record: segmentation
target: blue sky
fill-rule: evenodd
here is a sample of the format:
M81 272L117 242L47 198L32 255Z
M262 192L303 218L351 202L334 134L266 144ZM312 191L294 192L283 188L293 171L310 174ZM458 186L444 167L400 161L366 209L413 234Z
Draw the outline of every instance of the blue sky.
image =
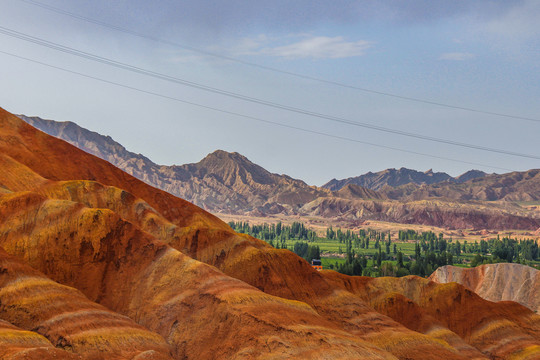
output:
M513 1L285 1L93 1L35 0L50 6L181 45L223 56L214 57L146 38L136 37L44 9L23 0L4 0L0 17L1 27L106 58L222 90L330 116L463 143L539 156L540 121L528 121L448 108L337 86L271 71L223 59L229 57L259 65L370 90L458 106L540 120L540 1ZM423 171L431 169L457 175L474 167L489 172L540 168L540 160L477 150L391 134L256 104L129 72L0 34L1 51L139 89L230 112L218 112L90 79L0 53L0 105L10 111L62 121L67 120L114 138L132 151L143 154L159 164L179 164L195 162L216 149L238 152L271 171L303 179L310 184L320 185L334 177L342 178L393 167L407 167ZM289 126L284 127L230 114L236 113ZM402 152L365 143L407 150Z

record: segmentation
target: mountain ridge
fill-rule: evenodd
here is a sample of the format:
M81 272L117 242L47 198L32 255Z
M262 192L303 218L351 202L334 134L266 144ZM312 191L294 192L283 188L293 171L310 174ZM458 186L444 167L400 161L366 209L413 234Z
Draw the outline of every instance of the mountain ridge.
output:
M20 115L21 119L54 136L58 136L76 146L109 162L146 183L185 199L211 212L247 216L312 216L346 221L352 224L367 220L375 220L404 223L414 223L448 228L495 229L512 229L537 230L540 226L540 214L518 205L513 205L513 201L540 200L540 177L533 176L536 170L522 173L496 174L487 175L479 170L471 170L453 179L446 173L434 173L431 169L425 172L407 169L390 169L344 180L347 184L335 180L337 191L308 185L304 181L287 176L271 173L240 154L217 150L196 163L168 166L156 164L142 155L130 152L111 138L82 128L73 123L63 123ZM362 179L364 186L352 183L354 179ZM470 206L475 200L479 205L476 210ZM380 188L373 191L369 186ZM501 200L507 203L495 203Z
M487 174L478 170L470 170L456 177L453 177L443 172L433 172L432 169L422 172L402 167L398 169L393 168L380 171L375 173L371 172L358 176L339 180L334 178L321 187L334 191L339 190L349 184L353 184L365 187L372 190L380 190L385 186L397 187L403 185L411 184L420 185L429 185L444 182L456 182L461 183L476 178L482 177Z
M109 137L84 129L77 125L73 126L51 120L44 120L38 117L30 117L18 115L24 121L47 133L60 138L82 149L107 161L149 184L186 199L206 209L216 211L228 210L232 212L243 211L258 213L266 213L273 209L277 212L290 211L299 204L328 193L326 190L307 185L305 182L283 175L274 174L255 164L239 153L229 153L222 150L217 150L209 154L199 162L182 165L158 165L142 155L127 151L123 146ZM219 174L218 179L211 174Z

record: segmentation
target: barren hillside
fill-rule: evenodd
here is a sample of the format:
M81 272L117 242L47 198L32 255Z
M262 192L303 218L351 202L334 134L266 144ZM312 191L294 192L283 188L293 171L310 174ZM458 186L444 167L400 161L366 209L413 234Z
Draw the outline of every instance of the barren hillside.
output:
M26 331L36 346L67 352L85 359L110 359L106 345L120 354L124 351L141 351L134 359L154 359L170 357L177 359L286 358L309 359L331 358L392 359L467 359L510 358L533 359L540 357L540 317L517 303L492 303L477 296L461 285L441 285L413 276L401 279L376 279L344 276L333 272L317 272L305 261L288 250L276 250L264 242L234 232L225 224L200 208L141 182L108 163L33 128L7 112L0 110L0 185L0 244L7 252L0 291L2 297L0 319L11 323L3 326L11 332ZM63 296L78 296L80 300L53 300ZM415 309L419 323L412 321L410 309ZM121 334L114 333L122 321L126 323ZM82 330L78 336L70 336L78 325ZM80 309L75 306L97 309L97 313ZM19 314L16 308L22 304L27 307ZM92 316L99 316L105 320L95 323ZM44 355L43 359L53 359L55 355ZM10 298L15 306L5 306Z
M430 280L440 283L456 282L461 284L470 289L485 299L492 301L514 301L519 303L538 313L540 312L540 271L528 266L519 264L503 263L496 264L488 264L469 269L452 266L446 266L439 268L430 276Z

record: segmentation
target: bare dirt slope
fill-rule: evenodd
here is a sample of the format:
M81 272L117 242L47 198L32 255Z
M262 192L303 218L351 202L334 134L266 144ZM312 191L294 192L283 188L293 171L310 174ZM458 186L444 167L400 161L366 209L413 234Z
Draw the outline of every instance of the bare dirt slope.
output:
M540 314L540 271L525 265L509 263L499 263L497 264L488 264L468 269L452 266L446 266L439 268L430 276L430 280L439 283L443 283L456 282L465 286L484 298L491 301L514 301L519 303Z
M173 359L230 359L285 358L308 359L332 358L353 359L469 359L508 358L534 359L540 357L540 317L517 303L492 303L477 296L461 285L440 285L416 277L383 281L315 271L309 264L288 250L278 250L261 241L235 233L217 218L189 203L139 181L108 163L33 128L7 112L0 110L0 246L21 262L9 276L25 279L29 266L62 286L77 289L90 302L99 304L137 323L144 335L140 338L128 332L125 336L114 335L114 328L103 325L102 334L108 345L127 348L158 346L135 357L160 355L159 339L164 339ZM46 323L56 315L49 311L48 291L42 297L32 295L33 308ZM79 352L67 346L63 349L89 359L99 346L88 340ZM70 331L51 320L50 332L66 339ZM8 282L0 288L16 300L25 293L12 292ZM416 309L422 324L415 324L407 309ZM43 333L49 342L58 346L53 336ZM14 321L8 311L1 320ZM73 305L66 300L66 312ZM13 325L28 326L21 322Z

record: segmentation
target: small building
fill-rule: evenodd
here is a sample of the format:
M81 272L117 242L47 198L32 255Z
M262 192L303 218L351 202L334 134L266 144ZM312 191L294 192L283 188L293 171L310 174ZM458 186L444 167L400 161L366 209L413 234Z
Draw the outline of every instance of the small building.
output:
M323 269L321 260L319 259L312 259L312 267L317 270L319 271Z

